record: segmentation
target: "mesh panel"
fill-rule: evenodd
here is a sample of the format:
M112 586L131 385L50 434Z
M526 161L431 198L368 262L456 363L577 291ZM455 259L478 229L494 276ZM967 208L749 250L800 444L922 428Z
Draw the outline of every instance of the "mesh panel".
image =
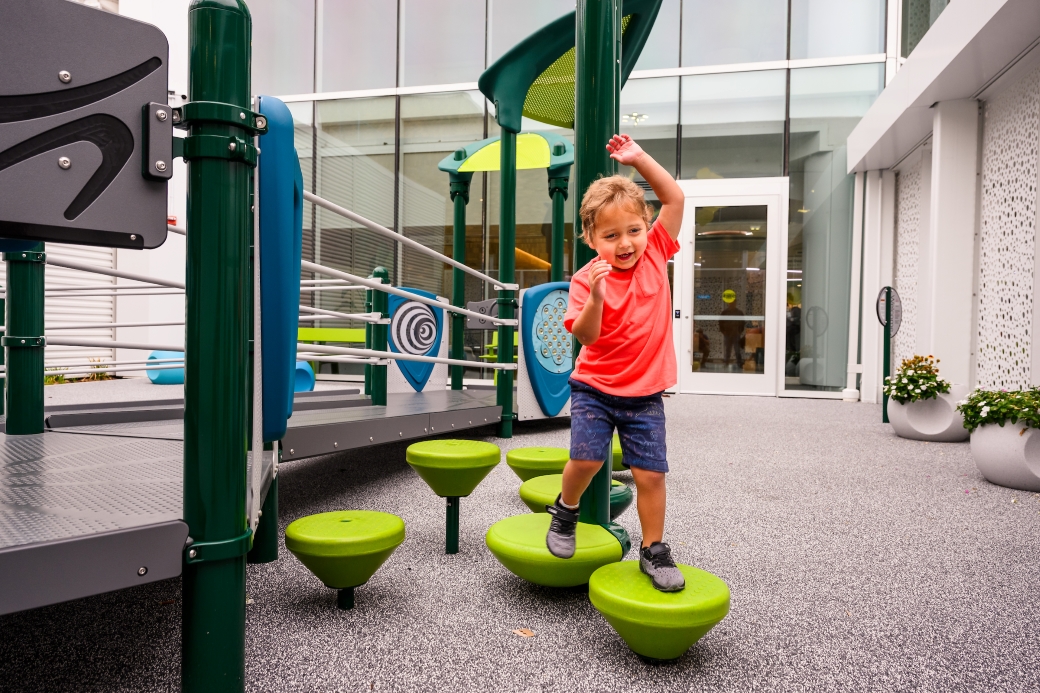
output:
M575 99L576 49L572 47L555 61L534 80L526 96L523 108L523 116L547 124L565 128L574 128ZM622 17L622 36L629 24L632 15Z

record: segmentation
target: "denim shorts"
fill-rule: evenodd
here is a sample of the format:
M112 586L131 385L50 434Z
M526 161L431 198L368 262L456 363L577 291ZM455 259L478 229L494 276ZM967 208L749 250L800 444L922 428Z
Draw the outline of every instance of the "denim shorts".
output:
M577 460L605 460L612 443L613 433L616 427L619 435L625 467L634 467L663 473L668 471L666 444L666 429L662 393L639 397L626 397L610 395L570 378L571 394L571 434L570 457Z

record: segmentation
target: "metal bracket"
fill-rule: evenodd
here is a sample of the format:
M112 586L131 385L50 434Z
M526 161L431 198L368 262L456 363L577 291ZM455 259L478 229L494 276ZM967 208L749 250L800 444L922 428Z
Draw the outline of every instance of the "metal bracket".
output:
M46 252L33 252L27 251L25 252L7 252L3 253L3 260L7 262L26 262L45 263L46 259Z
M168 180L172 178L173 170L172 148L173 144L171 109L168 105L156 102L150 102L142 107L142 154L141 158L142 174L145 178L156 180Z
M267 118L260 114L228 103L202 101L184 103L181 107L172 109L172 119L174 127L181 128L187 128L194 123L205 122L214 122L242 128L256 135L266 134L268 127Z
M0 347L18 348L23 347L29 348L46 346L46 337L29 337L5 336L0 338Z
M203 158L216 158L242 162L252 167L256 167L258 150L241 137L213 135L193 135L183 138L182 155L185 161Z
M184 559L187 564L225 560L245 555L252 548L253 534L252 530L248 529L241 536L226 540L209 542L196 542L189 537L184 549Z

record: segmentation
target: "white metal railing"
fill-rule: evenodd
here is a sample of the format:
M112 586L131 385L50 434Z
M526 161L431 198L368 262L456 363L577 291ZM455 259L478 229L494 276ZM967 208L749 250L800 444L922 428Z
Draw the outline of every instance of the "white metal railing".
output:
M455 359L423 356L400 353L363 349L322 345L298 344L297 348L298 352L310 352L328 354L336 354L350 356L365 356L386 359L453 365L458 365L470 368L488 368L502 370L517 370L517 363L489 363L485 364L476 362Z

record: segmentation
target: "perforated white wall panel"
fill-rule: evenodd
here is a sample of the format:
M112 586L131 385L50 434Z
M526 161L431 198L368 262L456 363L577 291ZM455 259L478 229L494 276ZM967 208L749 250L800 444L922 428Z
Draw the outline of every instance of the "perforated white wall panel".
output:
M1032 344L1033 281L1038 170L1038 144L1040 140L1040 67L985 105L983 131L981 213L978 282L977 383L979 387L1015 389L1028 387L1030 383L1030 355Z
M916 163L899 172L896 178L896 236L894 286L902 302L902 324L894 340L893 349L894 371L902 360L914 356L919 309L917 297L922 190L922 159L918 158Z

